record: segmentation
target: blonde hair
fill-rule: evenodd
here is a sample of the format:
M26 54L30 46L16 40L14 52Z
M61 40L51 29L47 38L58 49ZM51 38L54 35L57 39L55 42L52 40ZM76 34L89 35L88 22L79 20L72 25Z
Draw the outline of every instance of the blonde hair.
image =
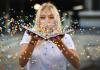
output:
M53 4L49 3L46 3L42 4L36 14L35 22L36 20L35 24L36 22L35 27L37 29L39 29L39 23L38 25L39 22L41 11L45 9L46 8L50 9L52 12L54 16L54 18L56 22L57 25L55 30L56 30L57 33L61 33L62 31L61 25L60 16L57 9L56 8Z

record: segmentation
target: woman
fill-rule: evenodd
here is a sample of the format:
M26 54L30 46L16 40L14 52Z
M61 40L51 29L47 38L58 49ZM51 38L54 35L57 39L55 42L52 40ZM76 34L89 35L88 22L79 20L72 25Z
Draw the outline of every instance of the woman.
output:
M20 41L21 48L20 46L19 59L19 63L21 67L27 66L27 70L66 70L67 66L67 59L74 67L79 68L80 62L79 63L79 58L75 50L75 48L72 40L70 36L71 35L66 34L62 37L60 36L52 37L46 40L32 33L30 33L30 34L26 31L23 37L21 43ZM59 14L56 8L53 4L49 3L44 3L44 5L43 3L37 12L36 17L36 22L34 27L33 30L38 31L36 32L40 33L46 38L52 34L61 34L62 32L60 19Z

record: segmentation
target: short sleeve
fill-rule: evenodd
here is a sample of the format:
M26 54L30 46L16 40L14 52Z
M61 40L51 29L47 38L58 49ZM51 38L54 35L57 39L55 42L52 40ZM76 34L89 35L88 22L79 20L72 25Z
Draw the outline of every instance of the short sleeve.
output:
M62 39L63 42L66 46L67 47L70 49L75 49L75 46L73 41L70 35L69 34L65 34L63 38Z
M29 36L26 31L25 32L22 39L20 43L20 45L24 43L29 43L30 39Z

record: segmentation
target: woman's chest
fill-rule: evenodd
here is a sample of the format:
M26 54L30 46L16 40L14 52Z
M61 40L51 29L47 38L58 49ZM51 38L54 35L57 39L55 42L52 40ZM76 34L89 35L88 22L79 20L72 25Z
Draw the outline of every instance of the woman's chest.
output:
M42 42L38 45L37 46L34 50L32 56L35 57L47 59L52 60L52 59L56 60L60 60L64 58L63 54L62 53L56 45L57 44L52 43L54 42L49 41L46 41Z

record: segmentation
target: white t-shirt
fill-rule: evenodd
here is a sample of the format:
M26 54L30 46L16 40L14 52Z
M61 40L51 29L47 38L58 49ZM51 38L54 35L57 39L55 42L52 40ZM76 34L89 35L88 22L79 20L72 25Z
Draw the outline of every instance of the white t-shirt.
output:
M48 40L49 41L40 41L42 42L38 44L34 50L32 54L32 56L30 60L28 62L26 66L27 70L67 70L67 60L64 56L59 49L52 41ZM62 39L63 42L66 46L67 47L71 49L75 49L73 41L70 35L69 34L65 34L63 38ZM29 35L25 32L23 37L20 43L21 44L25 43L29 43Z

